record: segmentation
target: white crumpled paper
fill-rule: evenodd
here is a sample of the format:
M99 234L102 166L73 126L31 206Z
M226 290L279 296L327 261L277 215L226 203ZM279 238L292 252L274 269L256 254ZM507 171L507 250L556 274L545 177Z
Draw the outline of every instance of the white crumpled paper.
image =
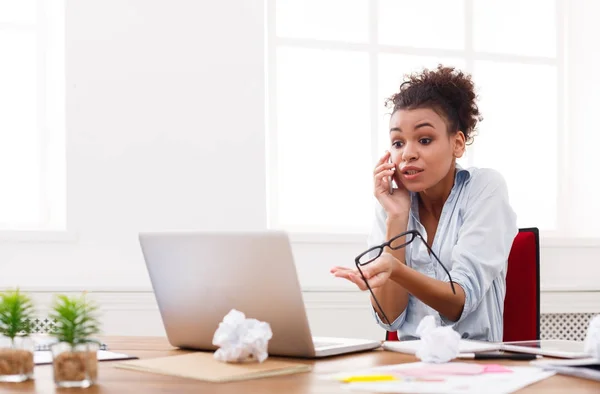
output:
M268 342L272 337L272 332L269 324L255 319L246 319L245 314L239 311L232 309L223 319L216 331L213 338L213 345L220 347L214 352L214 358L220 361L227 362L243 362L253 358L262 363L268 356L267 350Z
M416 331L417 335L421 337L420 345L415 355L424 362L433 363L440 363L447 362L457 357L459 353L460 335L449 326L436 326L436 322L434 316L430 315L424 317L419 324Z
M584 343L584 351L591 356L595 358L600 360L600 315L596 315L589 323L588 329Z

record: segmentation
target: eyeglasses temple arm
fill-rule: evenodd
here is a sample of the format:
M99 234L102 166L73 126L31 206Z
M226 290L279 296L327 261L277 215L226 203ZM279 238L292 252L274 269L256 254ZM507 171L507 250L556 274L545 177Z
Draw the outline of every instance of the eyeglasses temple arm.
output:
M451 286L454 295L455 294L456 294L455 288L450 273L445 266L440 260L435 253L427 243L422 237L421 235L417 233L425 245L428 250L434 257L444 270L448 276Z
M385 323L389 326L391 326L391 322L390 322L374 294L363 273L359 266L358 262L356 265L359 271L364 282L368 289L378 308L381 313L381 315L385 321Z

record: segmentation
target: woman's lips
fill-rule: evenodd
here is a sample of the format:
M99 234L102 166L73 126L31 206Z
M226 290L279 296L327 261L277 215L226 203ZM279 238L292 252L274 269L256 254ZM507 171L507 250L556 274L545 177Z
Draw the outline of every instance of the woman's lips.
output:
M422 174L423 170L419 168L411 166L405 166L401 171L402 177L407 180L412 180L416 179Z

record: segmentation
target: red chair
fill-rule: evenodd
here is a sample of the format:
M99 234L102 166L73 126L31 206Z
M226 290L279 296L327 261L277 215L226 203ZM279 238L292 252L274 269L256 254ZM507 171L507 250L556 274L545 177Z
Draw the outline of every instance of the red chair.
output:
M540 338L540 273L539 230L535 228L521 228L512 245L508 260L508 267L506 279L506 294L504 304L503 331L503 342L514 341L536 340ZM386 340L391 341L398 340L397 332L386 332Z
M519 232L513 243L509 256L506 283L507 288L504 305L503 342L514 341L536 340L540 338L540 259L539 232L537 228L522 228Z

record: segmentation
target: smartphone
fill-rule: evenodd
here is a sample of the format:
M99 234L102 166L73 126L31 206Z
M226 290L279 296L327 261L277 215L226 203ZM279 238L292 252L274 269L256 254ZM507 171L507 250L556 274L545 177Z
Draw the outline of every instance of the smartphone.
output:
M389 190L389 194L392 195L393 193L393 176L389 176L388 178ZM391 156L388 160L388 161L390 164L392 163Z

